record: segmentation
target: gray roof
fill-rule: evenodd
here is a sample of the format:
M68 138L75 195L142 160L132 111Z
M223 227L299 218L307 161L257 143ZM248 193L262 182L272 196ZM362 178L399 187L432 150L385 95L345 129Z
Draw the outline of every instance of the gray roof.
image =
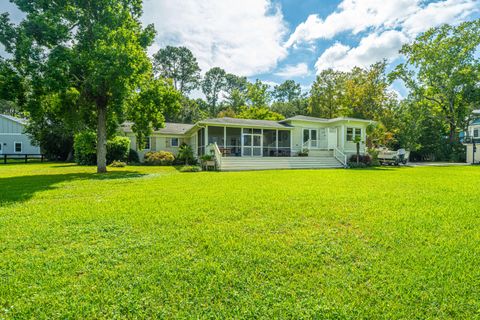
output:
M224 117L225 118L219 118L207 119L199 122L199 124L216 125L216 124L221 125L249 126L250 127L267 127L272 128L287 129L292 128L290 125L269 120L262 120L244 119Z
M2 114L0 114L0 116L1 116L5 118L20 124L25 125L27 124L27 119L22 118L18 118L13 116Z
M195 126L191 124L171 123L166 122L164 127L154 131L154 133L165 134L181 135L186 133L189 130ZM121 125L122 130L126 132L132 132L132 128L130 127L134 124L130 122L126 122Z
M372 122L372 120L360 119L356 118L344 117L339 117L331 119L313 117L300 115L295 116L284 120L281 122L298 121L309 121L313 122L330 123L340 121L353 121L368 122Z

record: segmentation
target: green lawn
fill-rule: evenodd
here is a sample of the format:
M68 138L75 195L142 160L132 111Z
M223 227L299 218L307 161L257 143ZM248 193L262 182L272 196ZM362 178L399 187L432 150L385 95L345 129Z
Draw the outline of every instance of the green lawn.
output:
M63 319L86 318L302 318L335 319L381 318L386 319L480 319L480 167L392 168L369 170L310 170L218 173L180 173L174 168L129 167L115 170L104 176L94 175L95 168L61 164L0 165L0 319L26 318Z

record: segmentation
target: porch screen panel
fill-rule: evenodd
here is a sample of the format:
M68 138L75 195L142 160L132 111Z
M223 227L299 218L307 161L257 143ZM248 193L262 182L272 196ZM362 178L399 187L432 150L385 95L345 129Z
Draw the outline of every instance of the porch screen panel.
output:
M198 155L200 156L205 154L205 129L203 128L199 130L197 134L198 134Z
M223 148L225 144L224 141L224 127L220 127L210 126L208 128L208 143L211 144L215 143L221 148Z
M264 131L263 129L263 156L266 157L272 157L277 156L278 152L277 147L277 131L275 130L269 130L265 129Z
M223 151L224 156L241 156L241 129L239 128L231 128L227 127L226 130L226 146Z
M278 156L290 156L291 152L291 142L290 137L291 131L279 130L278 133Z

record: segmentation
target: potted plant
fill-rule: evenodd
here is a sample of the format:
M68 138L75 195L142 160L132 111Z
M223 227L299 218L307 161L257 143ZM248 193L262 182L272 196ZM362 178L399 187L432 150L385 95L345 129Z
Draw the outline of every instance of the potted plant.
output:
M206 154L202 156L201 157L202 163L204 167L208 168L209 167L215 167L216 165L214 158L214 156L210 154Z
M298 152L298 156L301 157L308 157L309 155L309 150L307 149L303 149L302 151Z

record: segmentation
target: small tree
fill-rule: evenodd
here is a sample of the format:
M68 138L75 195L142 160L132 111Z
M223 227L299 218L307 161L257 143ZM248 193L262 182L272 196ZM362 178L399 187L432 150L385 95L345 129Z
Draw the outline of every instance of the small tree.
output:
M360 136L356 136L353 140L353 141L356 145L356 159L358 165L360 161L360 148L361 138Z
M180 146L179 151L177 155L177 159L184 162L186 166L193 163L195 159L192 147L191 146L184 143Z

